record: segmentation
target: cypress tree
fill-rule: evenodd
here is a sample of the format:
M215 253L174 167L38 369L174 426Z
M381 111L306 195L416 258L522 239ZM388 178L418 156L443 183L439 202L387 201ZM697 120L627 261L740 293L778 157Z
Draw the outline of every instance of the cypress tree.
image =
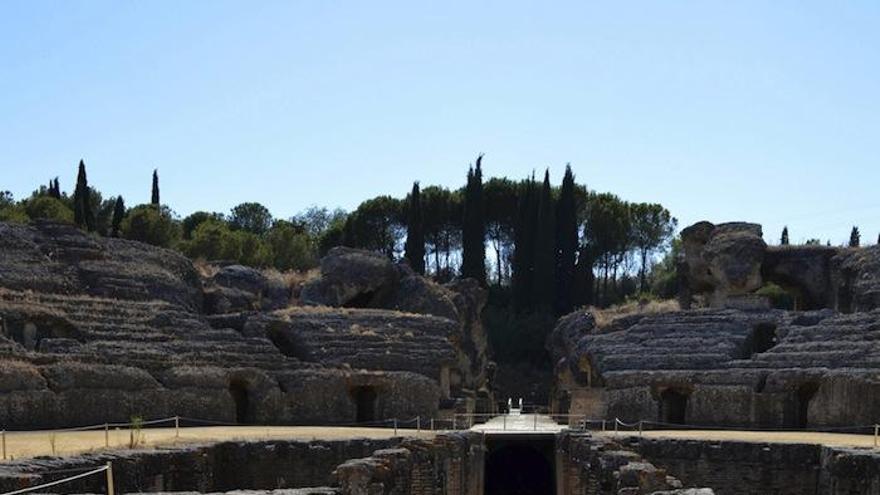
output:
M151 204L156 206L160 205L159 182L158 174L156 169L154 169L152 180L152 185Z
M553 311L554 307L556 284L556 253L555 230L555 208L549 176L549 170L546 170L543 183L537 200L537 220L535 240L534 267L534 280L532 300L538 310L547 312Z
M780 245L789 245L789 234L787 226L785 226L782 232L780 241Z
M521 183L519 189L517 211L517 219L514 231L514 252L512 266L512 281L513 301L515 309L522 313L532 309L531 299L534 276L534 260L535 228L537 221L537 207L534 175Z
M118 237L122 221L125 215L125 206L123 197L120 194L116 199L113 212L112 221L112 237Z
M565 314L571 311L573 307L575 268L578 244L578 230L575 194L575 180L570 165L567 164L556 207L556 311L560 314Z
M78 175L73 199L74 205L74 215L76 225L89 231L94 230L94 215L91 208L90 195L85 166L83 160L80 160L78 168Z
M857 226L853 226L850 237L849 243L849 247L860 247L860 234L859 230Z
M469 169L467 185L465 190L462 238L462 276L468 278L474 278L479 281L481 285L485 285L486 280L485 259L485 226L482 179L481 162L483 155L477 157L476 168Z
M407 224L407 237L405 245L405 256L413 270L417 273L424 275L425 271L425 243L424 226L420 194L419 182L414 182L409 201Z

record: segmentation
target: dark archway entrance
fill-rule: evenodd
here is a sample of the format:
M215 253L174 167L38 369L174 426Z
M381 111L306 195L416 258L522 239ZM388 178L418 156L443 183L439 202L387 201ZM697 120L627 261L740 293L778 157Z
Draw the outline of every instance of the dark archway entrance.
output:
M802 385L797 389L796 406L796 427L801 428L806 428L809 424L809 405L818 390L819 386L817 383L811 382Z
M361 386L353 389L352 394L356 407L356 421L359 423L371 422L377 420L377 393L375 388L370 386Z
M685 424L686 420L686 414L688 395L681 391L673 389L667 389L660 394L659 421L664 423L675 424Z
M485 478L484 495L555 495L554 442L553 438L508 438L487 439L487 447L488 451L485 464Z
M237 423L242 424L250 423L253 419L251 413L250 394L247 385L244 380L238 379L232 379L229 385L229 392L235 404L235 418Z

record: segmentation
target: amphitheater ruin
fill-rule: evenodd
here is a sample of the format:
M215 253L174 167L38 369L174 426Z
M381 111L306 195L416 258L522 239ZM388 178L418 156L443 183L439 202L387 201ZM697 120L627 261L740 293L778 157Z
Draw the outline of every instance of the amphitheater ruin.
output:
M320 275L296 288L243 265L216 266L208 273L175 252L121 239L90 236L73 227L48 221L28 225L0 224L0 425L3 429L0 493L224 493L290 495L321 494L495 494L510 493L601 494L880 494L880 452L875 445L880 402L880 247L852 248L766 246L759 225L699 223L682 231L681 311L631 314L601 325L587 310L561 317L546 344L555 364L551 403L546 410L508 410L493 384L495 368L480 315L488 295L474 280L437 284L378 254L336 247L321 261ZM69 429L92 426L97 447L86 452L12 457L15 436L45 432L52 450ZM794 310L773 309L756 292L769 281L787 289L794 297ZM129 435L150 435L149 420L164 418L153 442L109 445L120 423ZM796 435L805 431L828 431L838 442ZM765 436L737 438L738 430L766 431ZM792 433L774 441L771 431Z

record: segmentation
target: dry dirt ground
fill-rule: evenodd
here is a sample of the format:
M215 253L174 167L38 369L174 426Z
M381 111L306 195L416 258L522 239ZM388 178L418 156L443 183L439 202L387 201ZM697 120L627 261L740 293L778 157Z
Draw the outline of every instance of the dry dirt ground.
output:
M304 440L323 439L329 440L351 438L389 438L395 436L394 428L333 427L235 426L237 427L216 426L214 427L182 427L178 438L174 428L145 428L141 430L138 445L147 447L224 440L247 439L300 439ZM104 430L90 431L46 431L6 432L6 459L10 460L43 455L67 455L100 450L130 447L133 431L128 429L111 429L106 436ZM398 436L418 436L428 438L433 436L434 432L399 429Z
M819 444L837 447L854 447L875 448L875 439L873 435L848 434L838 433L798 432L739 431L729 430L665 430L663 431L646 431L642 434L647 438L671 438L716 441L726 440L733 441L782 443L796 443ZM637 436L639 433L627 432L621 432L617 435ZM610 432L600 433L600 434L613 437L616 433Z
M304 440L323 439L328 440L352 438L389 438L395 436L394 428L335 427L226 426L209 427L182 427L178 438L174 428L147 428L140 430L139 446L149 447L197 443L211 441L245 439L299 439ZM104 430L90 431L44 431L6 432L6 459L10 460L44 455L70 455L79 453L130 447L132 431L127 429L111 429L106 437ZM673 438L703 440L730 440L755 442L808 443L838 446L874 448L874 435L836 434L837 433L695 430L671 431L647 431L643 433L646 438ZM400 429L397 436L416 436L430 439L436 432L410 429ZM620 431L619 435L634 436L638 433ZM613 432L594 432L599 435L614 436Z

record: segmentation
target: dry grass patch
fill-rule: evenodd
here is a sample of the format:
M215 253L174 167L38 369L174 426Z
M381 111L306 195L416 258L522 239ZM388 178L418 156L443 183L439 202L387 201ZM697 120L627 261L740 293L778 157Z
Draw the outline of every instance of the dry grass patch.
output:
M596 322L597 328L603 328L609 325L619 318L639 314L658 314L679 311L680 306L677 300L641 300L639 301L633 301L605 308L590 307L586 310L592 314Z

